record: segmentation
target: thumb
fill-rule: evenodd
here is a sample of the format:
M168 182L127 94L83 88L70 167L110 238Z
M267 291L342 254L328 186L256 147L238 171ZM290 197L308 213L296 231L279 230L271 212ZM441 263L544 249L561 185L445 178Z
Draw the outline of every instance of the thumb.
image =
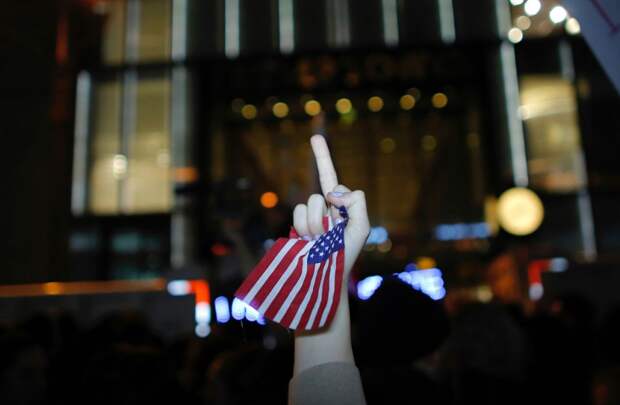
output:
M349 239L361 248L367 239L369 232L369 223L364 192L359 190L351 191L346 186L338 185L333 191L327 194L327 200L332 204L338 207L346 207L349 217L349 221L345 231Z

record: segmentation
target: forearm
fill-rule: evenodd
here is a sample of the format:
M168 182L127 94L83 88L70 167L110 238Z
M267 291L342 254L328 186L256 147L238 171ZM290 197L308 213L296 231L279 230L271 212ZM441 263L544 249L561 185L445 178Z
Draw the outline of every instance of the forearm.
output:
M347 290L345 282L341 289L340 301L333 320L327 327L311 332L299 330L295 332L295 343L294 376L309 368L326 363L337 362L354 363L351 344L350 319L349 307Z

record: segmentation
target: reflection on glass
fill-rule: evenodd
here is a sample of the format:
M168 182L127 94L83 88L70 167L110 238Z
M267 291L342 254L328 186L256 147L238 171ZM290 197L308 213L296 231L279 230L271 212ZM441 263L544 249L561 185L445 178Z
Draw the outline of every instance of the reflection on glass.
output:
M123 177L119 170L120 130L120 111L121 89L118 79L99 83L94 87L93 102L93 112L91 156L89 205L90 211L96 214L112 214L118 212L119 190L119 181Z
M109 64L120 64L123 60L123 54L124 44L126 9L124 1L109 1L101 2L100 8L104 19L103 26L102 49L102 58L104 63Z
M575 191L585 186L585 171L583 157L580 142L580 135L577 119L575 90L571 83L559 76L553 75L530 75L524 77L521 82L521 101L520 114L525 123L528 152L528 164L532 186L539 188L558 192Z
M128 172L124 200L127 204L122 210L131 213L154 212L168 211L171 205L170 146L169 118L170 102L170 82L168 76L145 76L138 79L136 95L136 106L135 129L132 133L128 134Z
M138 53L140 61L155 61L166 60L170 58L171 35L171 0L148 0L140 2L139 23L139 46Z

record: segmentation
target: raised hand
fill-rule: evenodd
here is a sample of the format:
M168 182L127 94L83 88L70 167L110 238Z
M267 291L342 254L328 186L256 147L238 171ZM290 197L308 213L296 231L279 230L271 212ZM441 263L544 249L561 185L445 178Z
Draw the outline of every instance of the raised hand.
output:
M364 191L352 191L344 185L339 185L329 149L323 136L315 135L310 139L317 166L321 188L324 195L314 194L309 197L307 204L300 204L295 207L293 218L294 227L299 236L307 238L316 238L324 233L323 218L328 212L326 201L333 206L329 211L333 221L342 221L336 207L344 207L348 210L349 220L345 230L345 277L343 278L345 283L352 268L364 245L369 233L369 224Z

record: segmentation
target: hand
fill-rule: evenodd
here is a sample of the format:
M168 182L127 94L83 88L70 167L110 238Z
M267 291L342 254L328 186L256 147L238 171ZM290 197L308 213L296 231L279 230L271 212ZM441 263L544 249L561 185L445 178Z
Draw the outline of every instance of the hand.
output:
M294 228L300 237L318 237L324 233L323 218L328 212L326 201L333 205L329 211L334 221L341 220L338 210L334 208L343 206L348 210L349 220L345 230L345 253L344 280L346 281L351 270L365 243L369 233L369 224L364 191L352 191L343 185L338 184L337 176L332 162L329 149L323 135L314 135L311 139L311 143L316 162L323 195L314 194L309 197L307 204L300 204L295 207L293 217Z

